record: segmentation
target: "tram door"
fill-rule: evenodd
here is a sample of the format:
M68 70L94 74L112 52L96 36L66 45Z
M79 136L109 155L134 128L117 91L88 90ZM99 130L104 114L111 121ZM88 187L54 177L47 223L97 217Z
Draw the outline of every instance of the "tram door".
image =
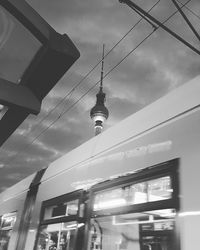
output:
M163 250L174 249L173 243L174 241L174 228L175 226L173 222L165 221L165 223L163 219L163 222L162 222L155 224L152 223L140 225L140 245L142 250Z
M175 249L174 246L174 239L175 229L174 218L174 214L172 210L167 209L165 210L161 210L147 211L140 213L131 213L120 215L116 215L96 218L91 220L90 239L90 244L87 250L96 250L98 249L109 250L171 250ZM165 212L166 216L162 216Z

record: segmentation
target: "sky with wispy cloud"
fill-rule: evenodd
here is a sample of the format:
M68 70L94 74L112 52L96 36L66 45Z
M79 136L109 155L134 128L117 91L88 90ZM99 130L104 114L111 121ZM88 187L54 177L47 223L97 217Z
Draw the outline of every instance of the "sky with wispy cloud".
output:
M120 3L116 0L41 0L26 0L56 31L62 34L66 33L72 40L80 52L81 56L57 84L44 100L41 113L37 117L30 115L0 149L0 191L2 191L25 177L42 168L47 166L54 160L78 146L94 136L93 124L89 115L90 110L95 104L95 96L98 91L98 85L75 105L73 104L90 89L100 78L100 65L58 106L54 108L91 69L101 60L103 42L106 46L106 53L123 37L140 18L135 12L125 5ZM106 104L110 114L104 128L107 129L161 97L170 91L198 75L200 71L200 57L194 52L178 41L166 32L159 28L104 79L104 89L107 95ZM152 26L143 20L119 43L105 59L105 74L115 66L149 34L153 31ZM176 32L199 50L199 42L178 12L165 24L171 29ZM176 9L171 0L160 0L156 6L151 10L152 15L162 21L168 18ZM194 26L200 34L200 0L191 0L183 10ZM155 0L133 0L144 9L149 10L157 1ZM187 0L178 0L180 2L184 4ZM62 113L66 113L59 118Z

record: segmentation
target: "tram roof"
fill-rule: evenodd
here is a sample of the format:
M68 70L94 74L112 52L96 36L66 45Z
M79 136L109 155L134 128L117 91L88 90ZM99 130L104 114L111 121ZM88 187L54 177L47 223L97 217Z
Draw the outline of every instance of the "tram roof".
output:
M50 164L45 173L41 181L47 180L60 173L79 164L85 163L89 160L104 154L105 149L110 150L116 147L121 143L125 142L128 140L141 135L146 132L150 131L150 130L186 113L200 106L200 75L185 84L175 89L163 97L123 120L114 126L108 129L102 133L96 136ZM11 197L28 189L33 178L34 178L35 174L33 174L3 192L0 196L0 203Z

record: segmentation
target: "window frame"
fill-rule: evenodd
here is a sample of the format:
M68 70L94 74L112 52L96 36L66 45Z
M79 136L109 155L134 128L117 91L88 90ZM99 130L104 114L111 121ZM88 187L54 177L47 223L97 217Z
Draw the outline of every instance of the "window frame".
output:
M134 173L126 175L127 176L118 177L115 179L106 181L95 185L90 189L89 198L89 202L87 212L87 222L86 229L84 238L85 240L83 249L86 250L88 249L88 245L90 226L90 220L95 218L116 215L156 210L172 208L175 208L177 212L180 210L179 189L179 159L177 158L161 163L139 170ZM115 208L98 210L99 211L93 211L94 199L96 194L103 192L107 190L112 190L117 188L142 182L156 179L165 176L171 176L171 184L173 191L172 198L164 200L159 201L155 201L143 203L132 205L123 206ZM179 232L176 219L175 222L175 242L176 250L180 250L180 241Z
M106 181L95 185L91 188L90 195L90 203L91 210L94 204L94 199L96 194L103 192L107 190L109 191L118 188L126 186L130 184L131 185L148 181L167 176L170 176L173 190L172 197L171 199L162 200L158 201L154 201L143 203L124 206L115 208L98 210L99 211L91 211L91 217L106 216L112 214L112 215L124 213L136 212L140 212L149 210L160 209L165 209L173 207L178 211L180 206L179 201L179 196L178 173L178 159L174 159L163 163L157 164L147 168L138 171L134 173L111 180Z

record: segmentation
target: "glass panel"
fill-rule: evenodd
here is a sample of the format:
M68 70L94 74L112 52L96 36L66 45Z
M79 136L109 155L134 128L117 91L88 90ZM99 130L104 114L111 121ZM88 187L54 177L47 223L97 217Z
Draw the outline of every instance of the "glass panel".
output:
M77 228L80 228L84 226L84 224L73 221L74 222L61 223L45 225L40 227L38 242L36 250L74 250L75 236Z
M122 206L126 205L126 201L124 195L124 189L120 188L112 190L103 192L102 192L98 194L95 197L94 204L94 208L95 212L97 210L105 209Z
M169 199L172 198L172 193L173 191L171 185L171 180L170 176L166 176L166 177L159 178L148 182L148 195L149 201L153 201Z
M89 239L88 250L97 250L95 249L111 250L173 250L175 245L174 228L175 230L175 210L168 209L166 210L160 210L150 211L139 213L126 214L114 216L110 216L92 219L91 222L91 227L89 235Z
M170 176L164 176L166 177L159 178L152 180L144 182L138 183L120 188L118 188L111 190L101 192L95 195L94 204L94 211L105 209L109 209L117 207L137 204L150 202L155 201L168 199L172 198L172 193L173 191Z
M45 208L44 219L44 220L48 219L52 219L52 218L65 216L76 215L78 211L78 200L73 200L73 201L62 203L58 205L48 206L50 207Z
M1 64L0 71L0 78L5 79L14 83L18 83L23 74L37 52L41 48L41 44L28 30L1 6L0 7L0 66Z
M138 204L147 202L147 185L144 181L144 183L140 183L130 186L130 192L129 196L132 197L132 198L129 203L130 204Z
M78 200L74 200L76 201L73 201L66 203L67 207L67 210L66 211L68 216L72 215L76 215L78 211Z

